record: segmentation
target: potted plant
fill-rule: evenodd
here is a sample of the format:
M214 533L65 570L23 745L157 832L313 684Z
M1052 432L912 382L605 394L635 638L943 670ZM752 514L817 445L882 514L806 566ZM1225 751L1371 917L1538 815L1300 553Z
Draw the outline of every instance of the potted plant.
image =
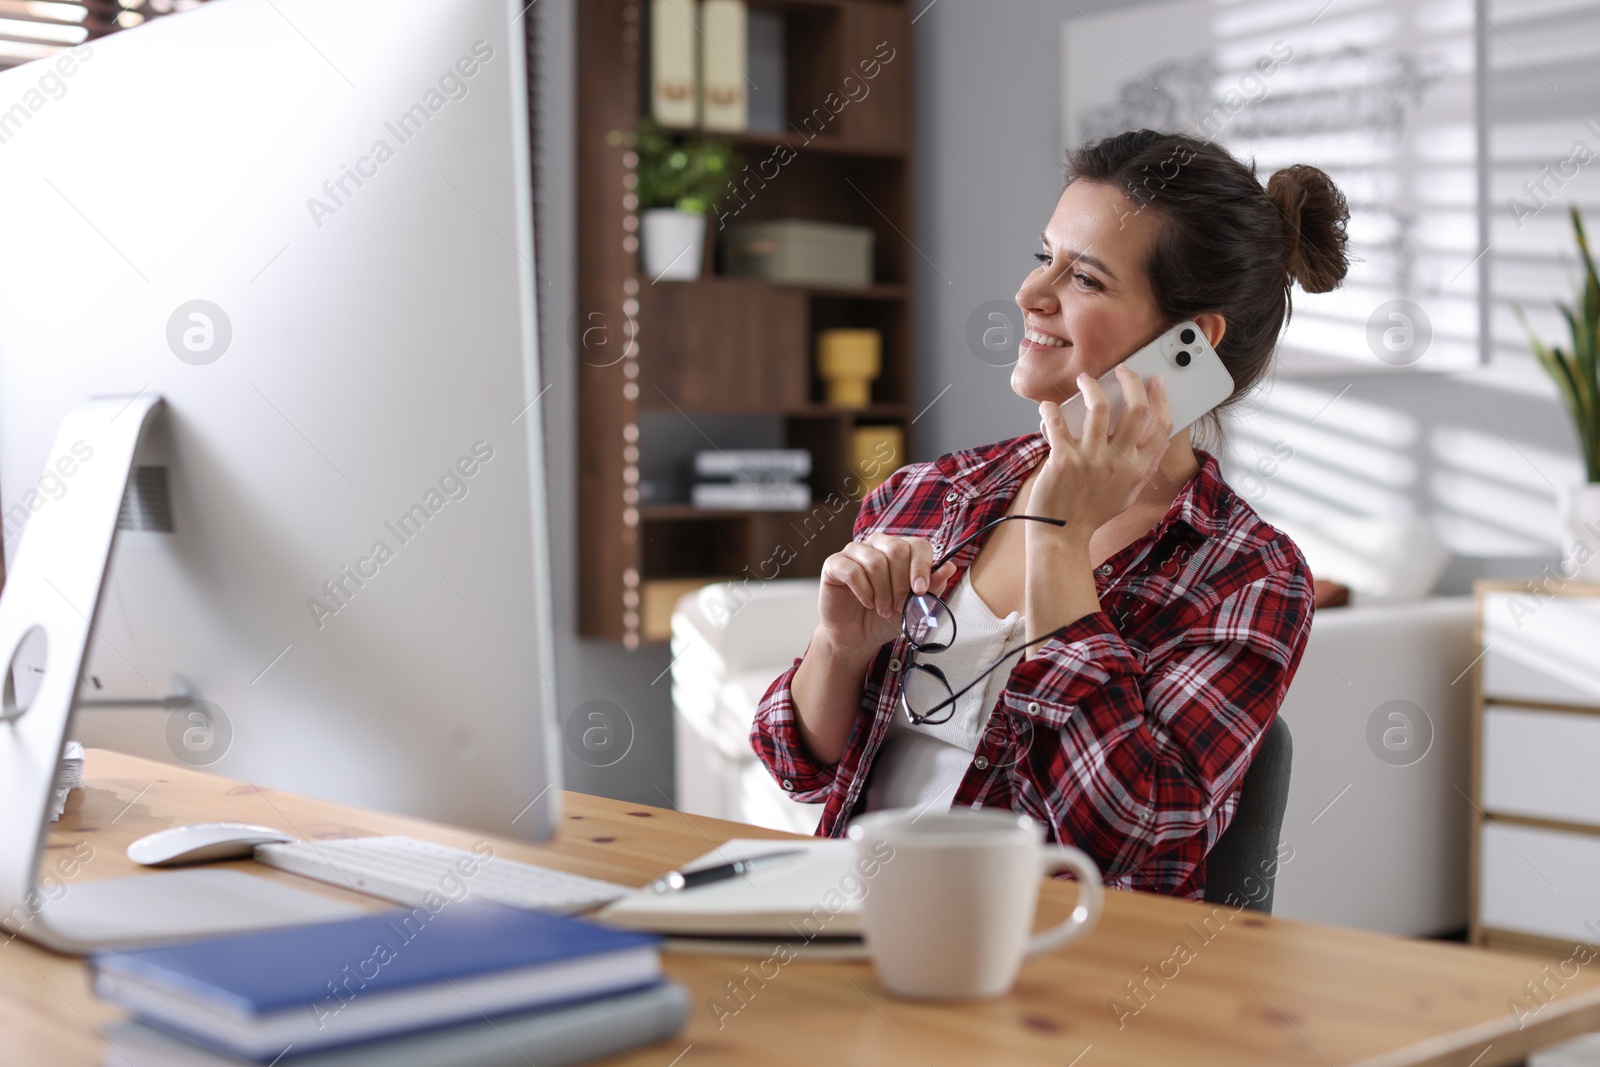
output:
M725 194L740 163L729 141L671 133L647 119L632 133L613 133L612 143L626 144L637 153L637 193L641 213L644 273L654 280L695 280L700 276L708 225L707 218Z
M1570 216L1583 271L1583 278L1575 304L1555 304L1568 325L1571 341L1570 350L1547 345L1535 335L1520 305L1513 308L1527 333L1531 349L1548 374L1555 381L1573 421L1585 467L1586 479L1563 492L1563 510L1572 536L1588 547L1588 552L1577 551L1578 576L1587 581L1600 581L1600 544L1594 543L1593 530L1600 530L1600 378L1597 374L1597 343L1600 339L1600 280L1578 209L1570 208Z

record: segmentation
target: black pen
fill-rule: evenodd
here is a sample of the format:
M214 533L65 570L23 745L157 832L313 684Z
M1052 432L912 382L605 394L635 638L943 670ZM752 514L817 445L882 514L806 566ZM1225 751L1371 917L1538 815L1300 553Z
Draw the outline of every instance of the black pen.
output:
M741 859L722 865L689 871L671 871L651 884L650 889L658 893L677 892L738 877L770 862L800 855L806 850L793 849Z

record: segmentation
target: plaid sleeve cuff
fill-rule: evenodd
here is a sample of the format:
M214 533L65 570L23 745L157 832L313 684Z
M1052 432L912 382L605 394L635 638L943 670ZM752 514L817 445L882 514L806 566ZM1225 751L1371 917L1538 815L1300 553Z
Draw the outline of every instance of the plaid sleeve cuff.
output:
M824 800L835 779L836 767L818 762L810 755L800 734L792 698L791 683L802 659L797 657L792 666L774 681L758 705L750 737L753 750L775 780L795 801L812 802Z
M1031 656L1012 668L1001 697L1008 709L1054 727L1062 727L1088 698L1102 693L1116 681L1139 677L1141 666L1114 626L1108 614L1102 611L1090 614L1070 624L1062 633L1040 644ZM1127 711L1118 702L1092 701L1113 710L1113 714L1119 722Z

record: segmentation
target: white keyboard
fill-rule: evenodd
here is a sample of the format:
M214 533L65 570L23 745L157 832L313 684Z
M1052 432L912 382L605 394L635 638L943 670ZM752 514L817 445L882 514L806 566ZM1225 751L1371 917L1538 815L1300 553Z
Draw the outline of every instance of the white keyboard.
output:
M410 906L421 906L431 892L446 900L483 899L513 906L568 913L584 911L633 892L628 887L555 870L400 836L377 837L262 845L255 848L255 858L270 867Z

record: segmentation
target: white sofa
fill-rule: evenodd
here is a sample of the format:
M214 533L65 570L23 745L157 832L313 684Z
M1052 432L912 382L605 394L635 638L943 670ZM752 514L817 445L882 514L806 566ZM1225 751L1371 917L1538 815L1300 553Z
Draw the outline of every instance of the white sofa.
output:
M1468 831L1474 600L1456 596L1389 605L1327 609L1315 615L1311 639L1281 711L1292 731L1294 750L1290 793L1281 840L1294 848L1294 858L1278 869L1274 914L1401 935L1424 936L1462 930L1468 922ZM1369 722L1381 706L1398 699L1420 706L1431 721L1432 745L1416 763L1399 765L1379 759L1369 738ZM1385 712L1380 730L1407 728Z
M820 820L822 805L797 803L774 782L756 758L748 740L758 702L773 681L804 651L818 620L818 581L811 579L709 585L680 599L672 619L672 666L677 804L680 810L795 832L812 833Z
M1462 675L1473 659L1471 598L1440 598L1392 605L1327 609L1316 615L1311 640L1282 711L1293 732L1295 761L1282 838L1295 852L1279 871L1274 910L1278 915L1405 935L1431 935L1465 927L1467 916L1467 803L1470 676ZM747 743L756 704L772 681L803 651L817 621L817 582L804 580L710 586L680 600L673 621L673 669L678 805L686 811L799 832L814 830L822 805L794 803L768 776ZM1380 759L1368 742L1369 721L1380 706L1396 699L1419 705L1432 723L1432 743L1424 756L1407 767Z

